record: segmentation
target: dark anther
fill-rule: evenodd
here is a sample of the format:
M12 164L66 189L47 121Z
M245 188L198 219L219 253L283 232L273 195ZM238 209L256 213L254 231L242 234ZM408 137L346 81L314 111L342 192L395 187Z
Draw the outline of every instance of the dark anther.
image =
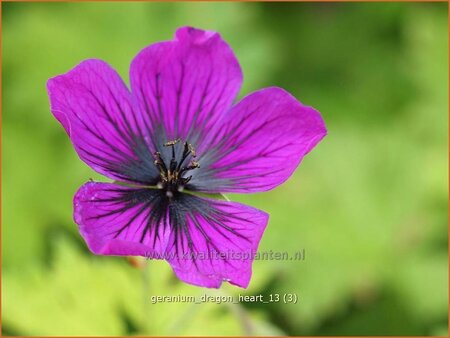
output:
M196 156L196 152L192 144L185 142L183 144L183 151L178 161L176 154L177 154L176 149L175 149L181 140L179 138L162 144L165 147L172 147L172 157L169 162L165 162L160 152L155 152L154 155L155 159L154 162L160 173L160 181L157 185L157 187L166 191L166 195L168 198L172 198L176 192L182 191L184 187L192 178L192 176L183 176L186 172L200 167L199 163L193 160ZM191 157L188 165L183 167L183 165L189 157Z

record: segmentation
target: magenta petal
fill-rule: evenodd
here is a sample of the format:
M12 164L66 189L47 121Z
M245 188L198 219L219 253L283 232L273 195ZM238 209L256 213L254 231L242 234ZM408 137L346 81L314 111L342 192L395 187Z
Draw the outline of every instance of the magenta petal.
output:
M132 255L156 258L164 258L164 253L170 233L170 227L167 220L167 211L161 208L159 191L146 188L130 188L108 183L89 182L80 187L74 198L74 220L79 226L80 233L93 253L101 255Z
M208 153L202 154L198 160L201 166L190 182L196 190L207 192L231 192L242 193L264 191L271 189L281 184L288 179L305 156L327 133L324 122L319 112L310 107L305 106L283 89L273 87L257 91L247 96L234 106L217 128L212 131L208 139L210 149Z
M184 220L175 222L177 227L172 231L166 253L167 258L177 276L182 280L191 284L207 287L218 288L224 280L244 288L248 286L251 276L253 259L258 247L260 240L268 221L268 214L257 209L238 203L194 197L189 197L188 201L183 203L189 207L184 216Z
M52 112L66 130L80 158L95 170L111 178L124 181L145 182L152 181L158 174L151 155L152 143L149 137L148 128L138 110L138 106L134 103L130 93L117 73L104 61L91 59L83 62L65 74L50 79L47 84Z
M196 29L188 27L177 29L175 40L154 44L142 50L132 62L130 70L130 80L133 95L137 97L142 111L146 111L151 121L153 126L158 126L166 133L164 142L170 139L180 138L193 144L199 152L203 150L202 142L205 134L230 107L238 92L242 81L242 74L239 64L232 51L218 33Z
M131 188L108 183L88 182L80 188L74 197L74 218L79 227L80 233L93 253L101 255L129 255L168 260L177 276L185 282L206 287L219 287L224 280L239 286L247 287L251 277L252 262L268 220L268 215L257 209L237 203L202 198L188 194L181 194L171 201L159 190L144 188Z

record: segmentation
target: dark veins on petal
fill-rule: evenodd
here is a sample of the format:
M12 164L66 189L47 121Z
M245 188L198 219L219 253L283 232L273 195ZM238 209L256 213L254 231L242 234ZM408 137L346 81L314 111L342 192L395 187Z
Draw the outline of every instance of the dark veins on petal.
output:
M183 61L170 64L172 73L176 73L175 67L179 67L180 75L175 87L175 109L174 120L169 122L173 124L173 129L167 130L165 119L165 114L162 102L163 98L162 91L162 86L163 74L159 72L154 75L150 84L155 100L143 99L145 114L144 122L146 127L146 135L150 135L151 141L155 149L153 161L161 162L160 156L157 152L164 155L164 159L170 159L174 157L162 147L171 140L181 140L177 137L181 136L186 141L191 142L190 146L199 144L201 153L209 153L209 151L201 141L205 139L207 131L212 124L216 122L213 118L220 105L221 99L228 89L230 84L227 80L222 83L213 83L214 67L211 66L207 72L206 80L199 98L194 99L195 94L198 89L195 85L189 92L184 92L186 77L186 66ZM182 190L185 189L194 191L197 190L195 184L188 183L192 178L199 174L200 170L193 173L189 173L188 180L183 184ZM176 157L179 161L182 156L183 149L175 149ZM142 89L142 85L135 88L144 99L146 96ZM182 111L181 104L183 98L188 102ZM149 154L145 152L145 143L143 141L144 149L140 154L148 157ZM143 74L141 72L139 80L140 83L144 83ZM151 184L159 183L162 180L152 179ZM214 84L221 89L217 91L213 90ZM166 161L162 161L168 166L171 164ZM136 181L137 176L133 173ZM208 63L213 64L212 60ZM160 173L161 169L157 166ZM194 107L195 100L197 102Z
M167 245L167 250L174 249L176 253L182 254L188 252L198 252L193 237L192 231L197 231L206 240L208 252L222 252L210 234L205 231L199 222L199 218L205 219L215 232L214 237L218 236L232 243L237 237L247 241L251 241L237 230L227 225L227 221L233 220L243 222L249 222L237 214L227 213L213 206L227 202L215 201L210 203L199 197L189 194L181 193L168 197L164 190L147 188L135 189L109 188L108 191L116 194L113 198L96 199L94 203L105 203L110 206L115 204L122 207L96 215L93 219L118 215L132 208L136 208L135 214L124 224L109 235L117 239L135 220L144 215L144 225L138 228L140 232L139 240L142 244L154 246L160 233L165 231L159 227L170 226L173 234L173 241ZM188 226L188 219L192 221L194 228ZM153 234L153 238L146 239L147 234Z
M142 130L138 121L134 113L131 115L134 121L130 121L126 115L117 99L105 82L105 88L107 88L115 108L119 112L120 117L123 122L123 126L113 119L105 106L87 86L85 90L89 92L101 109L103 115L98 118L104 118L110 127L114 129L119 137L114 140L126 149L130 149L132 155L107 140L94 124L90 125L81 119L78 120L88 132L103 144L108 145L108 147L95 146L93 143L88 146L94 148L99 154L90 151L83 147L80 149L91 157L93 163L115 173L120 178L124 180L149 185L157 184L158 172L153 165L153 157L150 150L154 146L148 140L147 135L152 135L149 126L145 123L146 130ZM132 128L131 122L137 128ZM104 81L100 75L98 78ZM99 156L100 153L105 156Z

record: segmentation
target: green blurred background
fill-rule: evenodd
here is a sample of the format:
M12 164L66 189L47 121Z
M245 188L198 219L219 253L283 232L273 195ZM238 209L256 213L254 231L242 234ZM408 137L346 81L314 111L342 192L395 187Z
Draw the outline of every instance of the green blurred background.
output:
M349 3L345 4L309 3L2 3L3 17L3 80L2 271L2 334L13 335L283 335L447 335L448 294L447 217L448 54L447 9L446 3ZM310 153L288 183L268 193L230 197L267 211L272 215L259 249L291 252L305 248L305 261L255 261L251 285L246 291L226 284L221 290L202 289L178 282L165 262L151 261L147 269L136 268L124 258L91 256L72 221L72 195L87 179L105 180L78 159L64 131L50 113L45 85L47 79L66 71L85 58L101 58L113 65L128 82L128 65L136 53L146 45L171 38L176 28L185 25L219 31L232 47L242 66L245 78L240 97L259 88L275 85L287 89L303 102L321 110L330 134ZM222 304L150 303L151 295L203 295L297 293L298 304Z

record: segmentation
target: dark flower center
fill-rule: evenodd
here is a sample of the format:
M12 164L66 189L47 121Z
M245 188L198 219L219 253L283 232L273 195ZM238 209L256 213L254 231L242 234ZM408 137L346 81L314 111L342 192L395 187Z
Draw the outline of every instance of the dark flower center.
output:
M164 144L164 147L171 147L171 157L170 162L165 160L160 152L154 152L155 159L154 163L158 168L160 175L160 180L157 185L160 189L166 190L166 197L172 198L176 192L182 191L187 183L191 180L192 176L184 176L189 171L200 167L199 163L194 160L196 156L196 152L193 146L187 142L184 142L183 149L181 156L178 161L176 154L178 153L175 148L182 139L175 139L177 140L170 141ZM190 162L186 165L187 160L190 155L191 157Z

